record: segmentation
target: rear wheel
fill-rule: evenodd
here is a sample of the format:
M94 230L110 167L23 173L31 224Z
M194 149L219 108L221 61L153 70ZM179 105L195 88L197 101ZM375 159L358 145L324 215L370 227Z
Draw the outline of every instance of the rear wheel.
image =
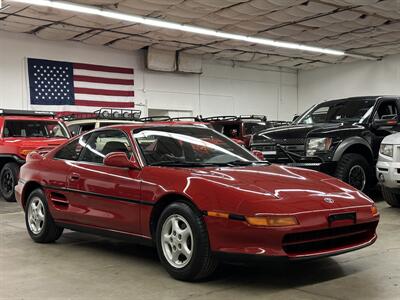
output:
M344 154L340 161L339 161L336 169L335 176L336 177L349 184L357 189L361 191L365 191L370 186L372 181L370 169L368 162L365 157L359 154L353 153L347 153L349 154Z
M176 279L186 281L194 281L202 279L213 273L217 265L217 260L211 252L207 230L201 214L193 209L188 205L184 203L174 203L165 208L160 217L158 222L156 234L156 241L158 254L161 262L170 275Z
M46 199L44 192L40 189L35 189L29 196L25 209L25 217L26 225L28 232L30 236L35 242L42 243L48 243L56 241L61 235L63 231L63 228L56 225L49 211Z
M384 200L390 205L390 206L399 208L400 206L400 194L396 193L395 193L389 189L383 186L382 187L382 192Z
M4 165L0 173L0 191L3 198L8 202L15 202L16 200L14 192L15 186L17 185L20 166L17 163L13 162L9 162Z

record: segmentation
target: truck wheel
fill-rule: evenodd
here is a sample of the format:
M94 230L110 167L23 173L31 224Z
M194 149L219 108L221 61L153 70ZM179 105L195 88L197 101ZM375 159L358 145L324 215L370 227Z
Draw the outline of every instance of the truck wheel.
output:
M361 191L365 191L367 187L369 187L371 183L371 175L370 168L368 162L365 157L359 154L353 153L347 153L349 154L344 154L338 163L335 174L335 177L349 184L357 189Z
M4 165L0 173L0 191L3 198L8 202L15 202L16 200L14 192L14 189L18 182L19 169L20 167L17 163L13 162L9 162Z
M397 194L393 192L389 189L383 186L382 187L382 192L384 200L390 205L390 206L399 208L400 206L400 194Z
M158 254L162 264L167 271L173 278L184 281L196 281L207 277L214 271L217 265L217 261L210 248L207 230L200 212L194 210L186 204L182 203L172 203L163 211L158 221L156 235L156 242Z

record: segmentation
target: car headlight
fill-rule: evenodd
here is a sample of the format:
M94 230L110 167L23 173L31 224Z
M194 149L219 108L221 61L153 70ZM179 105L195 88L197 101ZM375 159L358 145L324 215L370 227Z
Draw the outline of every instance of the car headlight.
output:
M393 145L391 144L381 144L379 152L384 155L386 156L393 157Z
M311 156L315 155L316 152L323 152L328 151L330 147L332 144L332 138L328 138L326 137L324 138L311 138L307 140L306 147L306 154L307 156Z

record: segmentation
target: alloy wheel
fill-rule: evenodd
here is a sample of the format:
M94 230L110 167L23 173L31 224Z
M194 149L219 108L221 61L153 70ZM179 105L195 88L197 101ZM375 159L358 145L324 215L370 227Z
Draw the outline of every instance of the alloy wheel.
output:
M34 197L31 201L29 206L28 209L28 221L29 227L32 233L36 235L40 234L42 231L44 227L45 219L45 209L42 200L38 197Z
M186 219L182 216L177 214L173 214L166 219L162 227L161 236L161 244L164 256L170 265L176 268L182 268L186 266L190 261L192 257L193 253L193 235L192 230L189 224Z

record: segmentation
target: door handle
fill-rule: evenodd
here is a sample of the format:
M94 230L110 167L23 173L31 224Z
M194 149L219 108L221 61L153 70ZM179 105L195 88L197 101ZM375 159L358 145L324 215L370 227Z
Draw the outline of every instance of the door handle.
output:
M70 175L69 176L70 181L76 181L80 179L80 174L77 173L73 173Z

